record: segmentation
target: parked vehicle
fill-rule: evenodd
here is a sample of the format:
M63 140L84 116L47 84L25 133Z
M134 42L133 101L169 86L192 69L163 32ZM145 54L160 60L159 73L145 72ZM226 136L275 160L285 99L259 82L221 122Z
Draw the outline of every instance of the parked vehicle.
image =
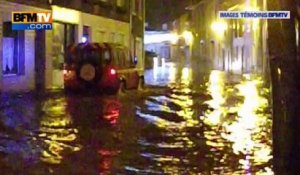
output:
M110 64L114 66L116 68L118 76L121 82L120 86L121 90L132 89L136 89L140 86L139 85L143 84L143 76L139 74L138 68L136 66L137 60L130 55L129 49L123 46L115 44L111 44L105 43L105 44L110 51L111 57L112 58Z
M74 44L69 46L67 54L65 58L64 73L64 84L66 90L77 90L92 89L103 92L112 94L116 94L120 89L122 90L136 88L138 87L141 78L135 69L134 59L131 58L129 54L129 49L122 46L113 44L105 43L81 43L74 46Z

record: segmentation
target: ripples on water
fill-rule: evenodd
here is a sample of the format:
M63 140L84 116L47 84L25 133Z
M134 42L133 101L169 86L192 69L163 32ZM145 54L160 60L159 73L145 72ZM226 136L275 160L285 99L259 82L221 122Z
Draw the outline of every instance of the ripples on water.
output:
M107 128L104 124L106 123L110 126L116 126L119 115L119 109L120 105L118 101L99 98L66 97L59 95L40 101L33 100L31 96L18 99L8 98L9 104L0 112L2 126L0 134L0 166L1 174L10 174L14 173L31 174L72 174L76 173L83 174L93 174L96 172L104 172L109 169L112 160L112 156L116 155L116 151L111 151L103 147L97 143L97 139L86 137L95 131L96 138L106 138L102 136L108 134L96 132L98 128L93 128L93 121L101 122L100 118L104 120L102 129ZM92 160L96 159L94 163L99 167L93 167L93 164L89 165L87 160ZM71 155L77 155L76 159L72 159ZM89 149L92 153L91 158L89 153ZM90 149L93 145L96 148ZM86 109L92 106L89 110Z
M140 156L148 161L145 165L133 164L127 167L128 171L141 173L166 174L226 174L230 175L237 174L264 174L268 175L273 174L270 162L272 158L271 151L271 120L268 101L269 91L263 87L263 82L261 78L256 76L245 75L239 83L230 82L230 77L219 71L212 71L204 89L201 91L192 90L196 82L192 82L193 76L191 69L186 67L181 70L181 82L169 85L171 90L168 94L159 96L151 96L145 100L145 104L137 108L137 116L147 123L142 135L138 142L141 148Z
M65 112L67 104L66 99L62 98L57 99L52 99L45 102L42 109L44 114L41 119L40 127L39 132L39 138L42 138L43 142L43 149L41 159L43 161L52 164L57 164L61 163L61 162L64 157L64 153L79 151L81 146L76 142L78 135L78 130L74 127L72 122L72 118L69 114Z
M135 101L137 97L124 101L122 111L118 100L111 100L104 98L84 98L59 96L40 102L28 100L11 104L3 109L0 114L1 123L5 129L0 131L0 172L27 172L39 174L92 174L170 174L174 175L199 174L213 174L220 175L249 174L268 175L272 174L271 159L271 121L268 101L269 91L262 86L263 81L258 77L248 75L243 77L243 81L237 83L231 82L231 78L219 71L212 71L206 83L196 82L197 78L190 68L186 67L180 70L171 65L170 70L166 71L167 76L161 81L168 85L167 92L160 95L150 95L141 103ZM132 105L137 105L136 111L132 111ZM59 166L61 170L54 169ZM133 118L135 113L138 118Z

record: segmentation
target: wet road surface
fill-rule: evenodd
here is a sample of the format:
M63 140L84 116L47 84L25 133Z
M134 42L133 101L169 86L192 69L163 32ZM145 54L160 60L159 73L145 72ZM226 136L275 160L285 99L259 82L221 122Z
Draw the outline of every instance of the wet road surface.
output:
M260 77L247 75L241 77L231 76L219 71L203 71L187 67L179 67L174 64L168 64L165 69L152 70L147 72L146 81L150 86L140 91L129 91L118 96L95 96L65 95L61 93L53 93L40 100L33 98L30 94L16 95L2 95L0 106L0 166L1 174L56 174L61 175L78 174L82 175L103 174L144 174L197 175L226 174L230 175L247 174L269 175L273 174L271 162L272 158L271 127L272 123L269 104L269 90L263 87L263 81Z

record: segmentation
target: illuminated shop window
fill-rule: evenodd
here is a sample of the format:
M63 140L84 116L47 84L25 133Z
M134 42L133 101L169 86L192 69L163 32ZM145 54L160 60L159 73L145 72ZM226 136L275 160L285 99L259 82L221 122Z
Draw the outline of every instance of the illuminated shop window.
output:
M57 70L61 70L62 68L61 66L64 62L64 56L66 49L70 44L75 43L75 25L71 24L56 22L54 22L53 25L52 49L52 61L53 69Z

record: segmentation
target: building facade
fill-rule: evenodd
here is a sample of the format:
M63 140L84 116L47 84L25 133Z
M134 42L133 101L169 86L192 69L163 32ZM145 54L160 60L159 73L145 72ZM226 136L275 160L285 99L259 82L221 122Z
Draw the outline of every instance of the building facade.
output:
M139 71L139 74L142 75L144 71L144 63L145 59L144 46L144 41L145 21L145 1L147 0L130 0L130 42L131 54L137 62L137 67Z
M145 44L145 51L152 52L156 53L158 57L163 58L167 60L170 60L171 56L171 52L170 54L172 44L170 41L171 36L172 38L172 34L168 31L145 31L144 40L145 38L144 46Z
M12 31L11 26L11 11L51 11L47 7L47 3L41 3L36 6L32 6L28 4L24 4L16 3L12 1L5 1L1 0L0 3L1 10L0 13L0 63L2 71L0 71L0 85L1 91L6 91L13 90L20 91L27 90L35 88L35 56L36 52L35 45L35 31Z
M143 0L87 0L49 0L33 1L1 0L0 3L1 10L0 15L0 41L0 62L2 69L0 73L0 91L24 91L38 89L48 89L63 88L63 71L64 55L69 44L82 42L82 40L87 40L91 42L100 42L117 43L125 46L131 48L133 56L137 57L139 66L142 68L143 64L143 29L144 11ZM11 11L47 11L52 12L53 18L53 29L45 31L11 31Z
M183 16L175 21L178 24L174 31L176 32L181 30L184 28L193 34L193 42L191 46L190 44L191 58L210 62L214 69L224 70L239 74L252 72L257 73L264 73L267 69L267 21L258 19L254 20L243 20L239 19L227 20L219 19L218 14L219 10L226 11L260 10L266 10L266 0L243 0L231 1L209 0L204 0L191 6L187 7L186 17Z
M192 54L191 55L192 50L194 37L190 37L192 36L191 24L190 13L184 13L177 19L172 22L172 32L178 36L177 41L178 42L172 42L171 49L172 60L173 59L181 62L184 61L190 61Z

